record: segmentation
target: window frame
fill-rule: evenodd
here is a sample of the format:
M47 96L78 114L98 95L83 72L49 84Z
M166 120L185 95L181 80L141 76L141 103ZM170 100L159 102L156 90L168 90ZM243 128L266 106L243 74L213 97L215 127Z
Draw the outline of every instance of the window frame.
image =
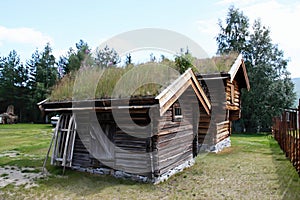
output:
M181 122L183 119L182 109L179 103L174 103L172 107L172 121L175 122Z

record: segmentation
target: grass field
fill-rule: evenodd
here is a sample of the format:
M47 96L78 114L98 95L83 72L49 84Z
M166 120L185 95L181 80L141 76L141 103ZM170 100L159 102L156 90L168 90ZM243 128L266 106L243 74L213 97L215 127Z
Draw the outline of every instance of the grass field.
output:
M272 136L264 134L249 135L241 134L232 134L232 147L225 150L221 153L217 154L202 154L197 157L195 165L172 177L166 182L156 185L147 184L134 182L129 180L117 179L110 176L101 176L67 170L65 176L61 176L62 169L47 165L47 169L51 174L46 177L38 178L34 181L33 187L27 187L28 184L16 186L12 183L4 187L0 188L0 199L122 199L273 199L300 199L300 180L297 173L281 151ZM29 173L39 173L51 139L51 131L52 127L49 125L17 124L15 125L0 125L0 167L4 169L19 168L24 174L29 166ZM8 174L3 172L0 176L0 180L4 181Z

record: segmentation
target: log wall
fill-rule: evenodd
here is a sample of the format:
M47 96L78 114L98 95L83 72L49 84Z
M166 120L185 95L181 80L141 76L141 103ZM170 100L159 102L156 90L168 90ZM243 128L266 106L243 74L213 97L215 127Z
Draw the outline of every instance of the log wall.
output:
M222 122L227 121L228 116L226 110L226 103L227 78L224 77L219 79L210 79L206 80L198 79L202 87L206 88L206 94L209 98L211 102L212 108L211 112L211 116L205 115L205 113L201 112L199 122L198 139L199 145L206 144L210 146L216 144L220 138L226 139L224 137L218 136L219 133L217 129L217 124Z
M92 167L94 163L93 164L93 159L90 155L87 149L87 148L91 148L90 147L91 138L89 134L90 128L89 124L87 123L90 119L89 114L88 112L78 112L80 113L76 113L76 120L75 118L77 125L77 132L75 140L73 155L73 159L72 164L73 166L85 168Z
M216 139L216 143L218 143L227 138L230 136L230 121L226 121L218 123L216 125L217 132Z
M179 165L193 158L197 153L197 146L198 121L199 115L197 113L199 106L198 101L191 87L190 86L175 104L183 103L187 105L180 105L182 112L182 119L178 120L174 120L174 110L172 106L166 111L164 115L160 117L158 107L147 108L143 109L130 109L130 117L137 126L134 128L127 118L126 109L122 109L118 110L117 116L113 116L113 114L110 110L98 112L96 121L92 114L82 112L77 116L79 136L83 135L83 143L79 137L76 138L74 150L74 158L73 165L84 168L90 168L105 167L105 165L114 169L126 172L145 176L149 177L154 176L159 176L165 173ZM102 129L110 140L114 145L113 153L114 157L112 160L106 160L100 161L93 156L85 147L86 146L90 149L93 144L93 139L88 132L92 129L89 123L100 123ZM117 122L114 117L118 118Z
M149 151L149 144L151 132L148 125L150 121L148 109L134 109L130 110L130 114L135 123L138 123L140 128L132 128L132 124L128 124L128 119L122 119L122 115L126 116L124 110L118 110L118 123L115 122L111 111L97 112L97 118L95 119L94 114L91 114L82 112L77 114L77 120L79 136L77 136L75 141L73 165L74 166L85 168L92 168L107 167L126 172L136 174L147 176L150 176L152 170L151 161ZM113 156L112 158L96 159L88 149L96 149L91 145L99 145L89 132L93 130L90 123L98 123L113 146L110 152ZM110 148L105 146L99 148L108 148Z
M158 128L152 139L155 158L155 169L156 175L160 175L165 173L169 170L187 161L192 159L197 154L198 140L197 142L198 121L199 115L195 117L195 113L197 113L198 107L198 100L193 92L192 88L188 88L187 90L180 98L176 103L181 103L180 107L181 107L183 117L179 122L178 120L174 121L173 118L174 111L171 106L165 113L162 117L155 118L153 119L157 119L153 125ZM188 99L189 104L186 103Z
M237 81L233 80L231 84L230 79L231 78L223 76L225 77L214 77L203 78L201 77L198 79L201 85L204 89L207 95L211 102L212 108L212 116L205 115L205 113L201 112L200 117L199 123L198 138L199 144L205 144L212 145L216 144L221 141L230 136L231 132L231 121L239 119L241 115L240 109L241 101L241 93L240 88Z
M232 121L240 119L241 115L240 109L241 107L241 93L240 88L237 81L235 80L232 81L232 84L229 79L226 82L227 86L226 87L226 109L229 110L229 120Z
M121 114L126 110L118 110L118 116L121 117L124 115L117 123L116 131L113 138L115 146L115 164L114 168L126 172L147 176L151 176L152 171L152 165L151 154L149 153L151 144L149 143L151 135L151 127L150 122L149 109L133 109L129 112L134 123L136 123L136 127L132 127L132 125L127 122L131 119L127 119L125 113Z

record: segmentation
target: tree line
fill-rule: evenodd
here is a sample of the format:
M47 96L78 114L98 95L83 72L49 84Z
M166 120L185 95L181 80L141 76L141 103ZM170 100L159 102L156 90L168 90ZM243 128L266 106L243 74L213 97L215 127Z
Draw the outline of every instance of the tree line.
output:
M228 10L227 16L225 20L225 25L220 19L219 22L220 33L215 37L218 47L217 55L227 54L231 52L235 52L242 53L247 70L251 87L250 92L242 91L242 117L238 124L248 132L253 132L269 129L272 123L272 117L280 114L284 109L292 106L295 99L294 87L287 69L288 60L284 56L284 52L279 49L278 45L274 44L270 36L270 29L263 25L260 20L255 20L254 24L250 27L249 18L244 13L237 8L231 6ZM41 52L36 50L25 64L21 62L19 56L15 50L11 51L7 57L0 57L0 112L4 112L9 104L15 105L15 113L18 115L21 122L42 122L43 120L36 105L39 102L47 98L53 86L66 74L78 70L83 63L90 64L94 64L101 68L105 68L111 66L115 66L120 62L120 58L116 51L106 46L103 49L97 48L93 55L90 48L86 42L80 40L76 45L76 49L70 48L66 55L60 57L57 62L48 43ZM162 62L178 66L178 70L182 73L189 67L193 67L191 53L187 51L183 52L172 61L167 59L162 55ZM128 65L132 64L131 54L127 54L125 64ZM155 62L156 58L151 54L150 61Z
M42 52L37 50L33 53L31 59L24 64L20 61L20 58L15 50L11 51L8 56L0 58L0 108L1 112L5 112L8 105L13 105L15 108L15 112L19 117L19 121L24 122L37 122L41 120L36 103L44 99L49 91L49 90L56 82L58 74L54 56L53 56L51 47L48 43Z
M102 49L96 49L96 56L92 56L91 50L86 42L80 40L76 45L76 49L70 48L66 56L61 56L56 63L56 61L50 44L47 44L41 52L37 50L32 54L31 58L24 63L20 62L20 57L14 49L6 56L0 56L0 113L5 112L9 105L13 105L15 109L15 114L19 116L19 122L45 122L37 106L37 103L47 98L49 95L53 86L66 74L78 70L83 62L87 63L94 61L98 66L103 68L111 65L115 65L120 62L120 58L114 49L111 49L107 46Z

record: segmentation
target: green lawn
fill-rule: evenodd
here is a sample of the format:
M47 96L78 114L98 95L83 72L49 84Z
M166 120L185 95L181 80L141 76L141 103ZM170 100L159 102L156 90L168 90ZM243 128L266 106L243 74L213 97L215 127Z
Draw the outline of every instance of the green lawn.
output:
M38 187L33 187L26 189L26 186L15 186L11 184L0 189L0 199L120 199L273 199L300 199L300 180L295 170L279 148L275 140L269 135L262 134L250 135L234 134L232 137L232 147L225 150L221 153L217 154L202 154L197 157L195 165L172 177L166 182L156 185L147 184L134 182L129 180L117 179L110 176L104 176L94 175L67 170L65 176L61 176L62 169L47 165L47 169L52 175L45 178L36 180ZM18 124L14 125L0 125L0 166L35 167L36 172L40 171L42 166L44 157L51 139L51 131L52 127L49 125ZM13 152L14 156L5 155L8 152ZM7 176L7 174L0 174L0 178Z

